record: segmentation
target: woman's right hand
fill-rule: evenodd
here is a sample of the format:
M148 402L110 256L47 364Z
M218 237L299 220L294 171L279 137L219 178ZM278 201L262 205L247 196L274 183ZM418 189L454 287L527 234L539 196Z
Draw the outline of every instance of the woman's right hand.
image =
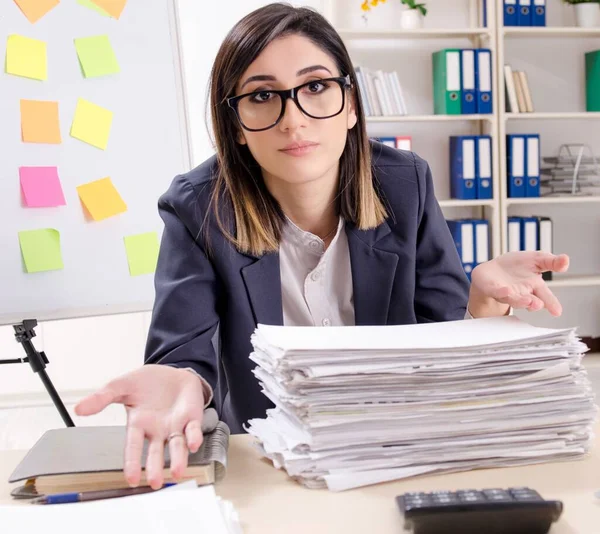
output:
M187 467L188 451L196 452L202 443L203 436L201 427L204 407L203 381L189 371L158 364L147 364L110 382L96 392L80 401L75 407L75 413L82 416L96 414L112 403L124 404L127 414L127 432L124 456L124 469L125 477L130 486L138 486L141 478L141 461L144 439L148 438L149 444L146 465L146 481L153 489L157 489L163 485L164 451L165 442L172 433L182 433L183 437L179 436L172 438L168 443L171 461L171 474L176 481L180 480Z

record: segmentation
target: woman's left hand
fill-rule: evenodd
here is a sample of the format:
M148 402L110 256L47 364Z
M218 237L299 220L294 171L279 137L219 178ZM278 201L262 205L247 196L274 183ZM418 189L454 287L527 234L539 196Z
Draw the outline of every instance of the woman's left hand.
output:
M510 307L517 309L526 309L530 311L537 311L545 308L554 316L559 316L562 312L561 304L542 278L541 273L546 271L561 272L567 271L569 264L569 258L566 254L557 255L539 252L510 252L477 266L472 273L468 309L473 317L487 317L504 315L508 314Z

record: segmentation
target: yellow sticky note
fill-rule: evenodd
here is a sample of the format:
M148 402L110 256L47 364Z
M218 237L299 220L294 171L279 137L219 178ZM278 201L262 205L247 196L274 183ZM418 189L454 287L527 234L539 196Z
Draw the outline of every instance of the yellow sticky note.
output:
M31 273L63 269L64 267L62 259L60 241L60 235L58 231L54 229L46 228L47 229L31 230L18 232L21 251L27 273Z
M99 14L106 17L110 17L110 15L90 0L77 0L77 3L82 6L86 7L95 11Z
M113 113L102 107L80 98L78 101L73 122L71 128L71 136L96 147L105 150L107 145L112 121Z
M117 19L120 17L123 10L128 0L92 0L94 4L95 4L106 12L112 17Z
M47 50L45 41L34 39L14 34L8 36L7 42L5 67L6 73L38 80L47 80Z
M83 73L86 78L102 76L118 73L120 71L118 62L107 35L78 38L74 40L75 46Z
M111 178L107 177L76 187L79 197L91 216L96 222L127 211L127 206L112 183Z
M59 117L58 102L52 101L20 100L22 142L57 144L62 143L59 124Z
M156 232L148 232L148 233L126 236L124 239L128 261L130 275L135 276L143 274L155 273L158 258L159 248L158 238Z
M36 22L52 9L60 3L60 0L14 0L23 13L32 24Z

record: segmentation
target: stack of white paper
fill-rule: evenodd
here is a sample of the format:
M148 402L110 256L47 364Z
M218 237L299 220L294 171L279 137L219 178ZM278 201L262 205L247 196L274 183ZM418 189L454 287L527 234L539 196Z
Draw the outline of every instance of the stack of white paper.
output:
M496 318L400 326L354 327L284 327L259 325L252 338L254 351L250 357L258 366L254 372L275 408L269 411L266 419L252 419L246 429L258 439L263 454L305 485L340 490L431 472L445 472L484 467L510 466L582 457L590 448L592 425L597 411L591 386L581 362L586 347L571 329L558 330L533 327L513 316Z

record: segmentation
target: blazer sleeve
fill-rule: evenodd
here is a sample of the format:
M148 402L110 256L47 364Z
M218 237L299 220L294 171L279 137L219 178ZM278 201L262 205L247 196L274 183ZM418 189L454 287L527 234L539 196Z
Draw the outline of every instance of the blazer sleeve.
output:
M198 193L185 176L177 176L167 192L160 197L158 204L159 213L164 223L164 227L154 282L155 288L155 299L145 352L145 364L165 364L180 368L190 368L207 381L213 390L217 382L217 362L212 340L219 321L217 310L217 276L199 238L202 213L199 217Z
M422 159L416 156L416 168L419 187L419 217L416 258L415 307L417 321L421 323L465 319L469 294L469 282L465 273L445 218L435 197L430 166Z

